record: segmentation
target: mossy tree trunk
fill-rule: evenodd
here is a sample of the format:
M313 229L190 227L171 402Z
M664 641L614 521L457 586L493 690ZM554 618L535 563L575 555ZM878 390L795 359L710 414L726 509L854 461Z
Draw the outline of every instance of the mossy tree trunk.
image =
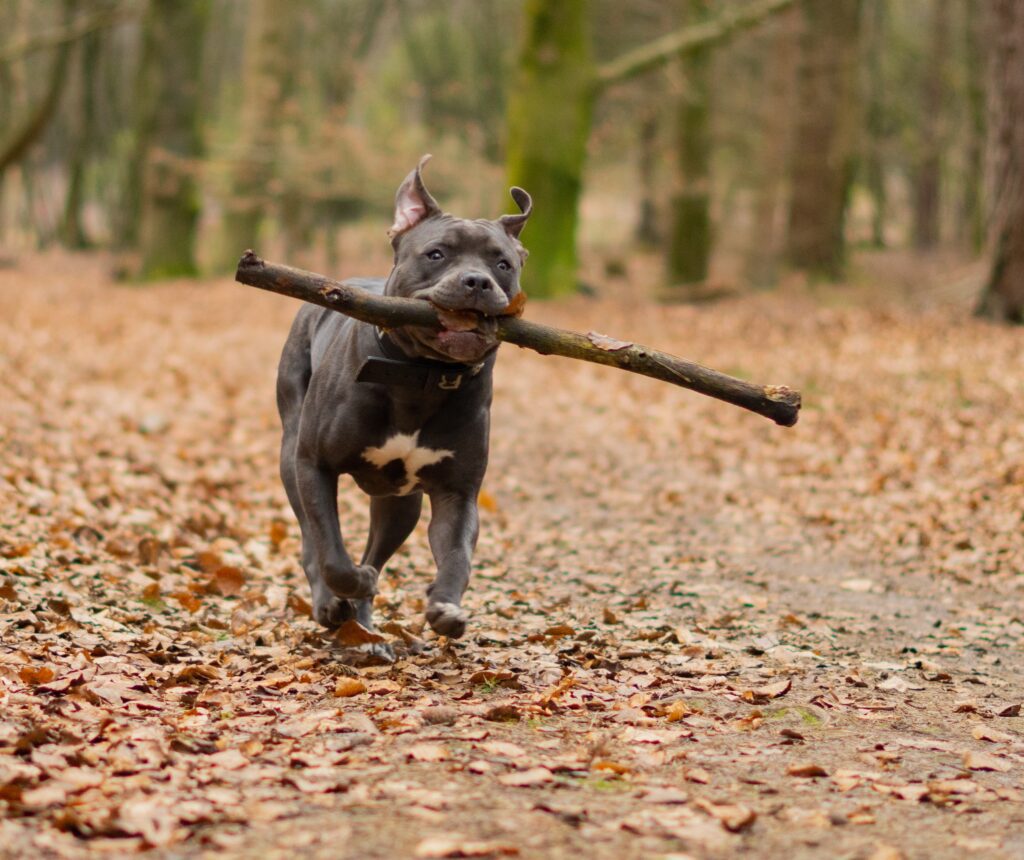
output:
M294 43L296 8L289 0L252 0L247 21L242 76L242 99L237 150L232 162L219 238L214 249L214 267L220 272L234 269L240 251L257 245L260 225L272 199L268 191L277 175L283 108L297 59Z
M196 274L195 237L201 207L194 168L202 152L202 138L199 126L200 75L203 37L207 21L208 5L204 0L151 0L143 27L144 44L141 74L142 100L139 107L142 117L139 138L142 162L140 242L141 260L140 279L147 280Z
M592 58L588 24L588 0L526 0L523 39L517 65L517 75L507 107L507 163L509 180L529 190L536 204L525 239L531 254L527 279L529 294L538 297L567 293L576 290L576 237L583 170L595 99L604 89L656 69L677 58L717 45L777 12L794 5L797 0L756 0L730 7L715 20L681 28L627 52L610 62L596 66Z
M671 200L670 227L666 249L666 274L677 298L686 298L687 286L699 284L706 281L712 243L710 205L711 163L711 131L710 127L712 50L711 46L701 46L682 55L681 62L685 86L677 112L676 169L675 189ZM710 0L687 0L687 24L701 24L709 18Z
M791 192L788 231L788 258L792 265L819 277L840 279L845 261L844 227L855 160L857 50L861 0L803 0L801 6L804 18L797 88L796 146L792 161Z
M531 254L526 273L528 293L543 298L576 290L578 205L595 92L595 80L588 23L588 0L526 0L524 35L518 60L518 76L509 98L507 156L509 182L527 188L537 203L525 236Z
M992 221L992 257L989 276L977 310L978 315L1024 325L1024 66L1020 60L1024 55L1024 6L1017 0L991 0L992 32L990 36L992 63L992 114L991 119L996 197Z

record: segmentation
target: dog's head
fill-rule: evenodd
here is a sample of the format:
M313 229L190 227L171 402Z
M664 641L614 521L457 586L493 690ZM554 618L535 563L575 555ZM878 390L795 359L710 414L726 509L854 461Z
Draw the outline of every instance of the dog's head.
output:
M519 188L511 188L511 194L522 213L502 216L496 220L464 220L444 213L425 187L420 173L430 157L426 155L397 189L394 223L389 232L395 252L394 265L384 292L389 295L428 300L440 309L450 311L472 311L483 316L472 331L465 330L465 316L454 318L452 327L437 332L411 327L402 330L395 339L409 354L467 363L478 362L497 347L495 317L502 315L521 292L519 276L528 253L518 239L532 208L531 196Z

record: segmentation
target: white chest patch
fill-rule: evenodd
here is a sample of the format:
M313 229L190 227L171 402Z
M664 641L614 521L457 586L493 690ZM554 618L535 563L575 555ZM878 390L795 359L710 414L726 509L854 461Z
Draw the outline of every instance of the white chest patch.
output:
M455 452L445 449L435 449L418 446L419 430L411 434L397 434L391 437L380 447L369 447L362 452L362 459L382 469L395 460L403 462L405 474L405 482L399 490L399 495L407 495L417 487L419 470L453 456Z

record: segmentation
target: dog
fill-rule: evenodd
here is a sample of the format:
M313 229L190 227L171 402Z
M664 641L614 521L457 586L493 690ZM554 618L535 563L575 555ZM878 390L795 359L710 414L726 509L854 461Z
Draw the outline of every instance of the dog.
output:
M380 293L432 302L442 320L464 319L467 311L475 312L478 326L467 332L463 323L437 331L412 326L386 331L323 308L305 304L298 312L282 352L277 382L277 401L283 429L280 469L287 496L301 527L303 567L311 589L314 619L330 629L352 618L373 631L372 607L380 572L419 521L424 493L430 498L429 542L438 571L427 591L426 620L437 634L455 638L464 635L469 617L460 604L468 584L478 533L478 498L487 465L492 379L498 344L495 317L521 305L520 275L528 253L518 238L533 208L530 196L518 187L510 191L521 213L490 220L466 220L444 213L422 182L427 155L398 187L390 236L395 260L387 279L353 278L346 283ZM365 550L358 565L346 549L339 527L337 488L340 474L349 475L370 498L370 528Z

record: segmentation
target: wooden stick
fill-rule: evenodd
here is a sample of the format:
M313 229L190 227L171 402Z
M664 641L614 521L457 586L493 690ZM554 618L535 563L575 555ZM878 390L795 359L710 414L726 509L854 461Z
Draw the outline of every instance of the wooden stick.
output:
M497 336L499 340L531 349L545 355L553 354L620 368L687 388L767 417L783 427L796 424L801 403L800 393L785 386L753 384L654 349L590 332L586 335L534 323L513 317L502 317L497 319ZM236 274L238 282L319 305L383 328L394 328L409 325L439 330L443 327L432 304L421 300L382 296L318 274L262 260L250 250L240 260Z

